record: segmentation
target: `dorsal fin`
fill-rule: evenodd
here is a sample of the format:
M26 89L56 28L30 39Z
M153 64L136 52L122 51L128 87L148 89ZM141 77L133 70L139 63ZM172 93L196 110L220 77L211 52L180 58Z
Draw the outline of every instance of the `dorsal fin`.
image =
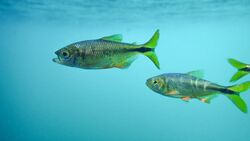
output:
M203 78L204 76L204 72L201 70L195 70L197 71L193 71L186 73L189 75L199 78Z
M120 34L114 34L114 35L102 37L101 39L104 40L117 42L121 42L122 40L122 35Z

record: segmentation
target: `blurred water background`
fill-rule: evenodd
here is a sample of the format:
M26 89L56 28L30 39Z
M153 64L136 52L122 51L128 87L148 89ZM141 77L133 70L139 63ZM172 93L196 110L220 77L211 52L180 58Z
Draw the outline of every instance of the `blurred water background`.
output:
M237 70L228 64L227 58L235 58L250 64L250 0L112 0L27 0L0 0L0 47L1 51L0 60L0 141L7 141L114 141L177 141L181 140L192 141L248 141L250 137L250 115L242 113L224 96L220 96L213 100L211 104L204 104L197 100L193 100L187 103L180 100L162 96L153 92L146 87L145 82L147 78L166 72L186 72L201 69L205 70L205 79L224 85L233 85L228 81ZM56 64L52 60L55 56L54 52L58 49L76 41L91 39L96 39L101 37L122 32L125 42L130 42L144 43L150 38L156 29L160 29L160 39L156 50L162 69L158 70L148 58L141 56L131 65L129 69L87 70L72 68ZM242 97L250 106L250 91L242 93ZM250 75L237 82L238 83L250 80Z

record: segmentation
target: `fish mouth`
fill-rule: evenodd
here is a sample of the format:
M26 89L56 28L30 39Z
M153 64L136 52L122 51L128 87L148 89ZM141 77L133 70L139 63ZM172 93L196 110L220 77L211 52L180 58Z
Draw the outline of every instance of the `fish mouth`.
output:
M148 79L146 82L147 87L151 88L150 87L150 80L152 79Z
M58 55L57 58L53 58L52 61L59 64L62 64L62 61Z
M58 58L53 58L52 61L59 64L62 64L62 62L59 56L60 52L58 51L55 52L55 53L57 57Z
M60 63L60 62L59 58L53 58L52 61L56 63Z

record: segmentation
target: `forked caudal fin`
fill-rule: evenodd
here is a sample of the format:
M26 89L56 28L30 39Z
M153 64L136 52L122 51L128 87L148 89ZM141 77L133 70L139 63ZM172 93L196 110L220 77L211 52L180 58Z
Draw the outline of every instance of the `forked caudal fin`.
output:
M143 44L142 46L149 49L150 50L142 53L149 58L155 65L158 69L160 69L160 65L157 57L155 53L155 49L157 45L159 37L159 29L158 29L147 43Z
M236 106L243 112L246 113L248 112L247 104L245 102L239 95L226 95L235 105Z
M247 105L244 101L239 95L240 93L245 91L249 89L250 87L250 81L237 85L233 85L235 86L228 87L228 90L234 91L236 93L234 94L226 94L227 97L239 108L242 112L247 113Z
M247 66L248 65L237 60L231 58L227 60L229 61L228 62L233 66L239 70L232 76L232 77L230 81L230 82L234 82L238 80L248 74L247 72L240 70L246 68Z

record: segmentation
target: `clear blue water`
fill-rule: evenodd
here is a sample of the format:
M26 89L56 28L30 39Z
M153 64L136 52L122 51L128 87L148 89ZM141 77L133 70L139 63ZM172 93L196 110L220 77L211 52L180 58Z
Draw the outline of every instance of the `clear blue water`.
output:
M129 0L125 1L121 0L100 1L90 0L53 1L47 0L38 1L32 0L1 0L0 5L0 45L1 49L0 62L0 95L0 141L70 141L74 140L91 141L117 140L122 141L164 141L168 140L175 141L183 140L192 141L248 141L250 137L250 114L245 114L239 111L226 97L222 95L214 99L211 104L204 104L197 100L193 100L187 103L180 100L162 96L153 92L146 87L145 82L147 78L166 72L186 72L203 68L205 72L205 79L224 85L233 85L228 81L237 70L228 64L227 58L232 57L250 64L250 0L244 0ZM54 51L73 42L89 39L94 39L113 34L122 33L126 42L144 43L150 38L156 29L160 29L160 39L156 50L162 69L158 70L148 58L141 56L135 61L129 69L87 70L72 68L56 64L52 60L55 56ZM250 105L250 91L241 94L244 100ZM250 75L237 82L238 83L250 80Z

